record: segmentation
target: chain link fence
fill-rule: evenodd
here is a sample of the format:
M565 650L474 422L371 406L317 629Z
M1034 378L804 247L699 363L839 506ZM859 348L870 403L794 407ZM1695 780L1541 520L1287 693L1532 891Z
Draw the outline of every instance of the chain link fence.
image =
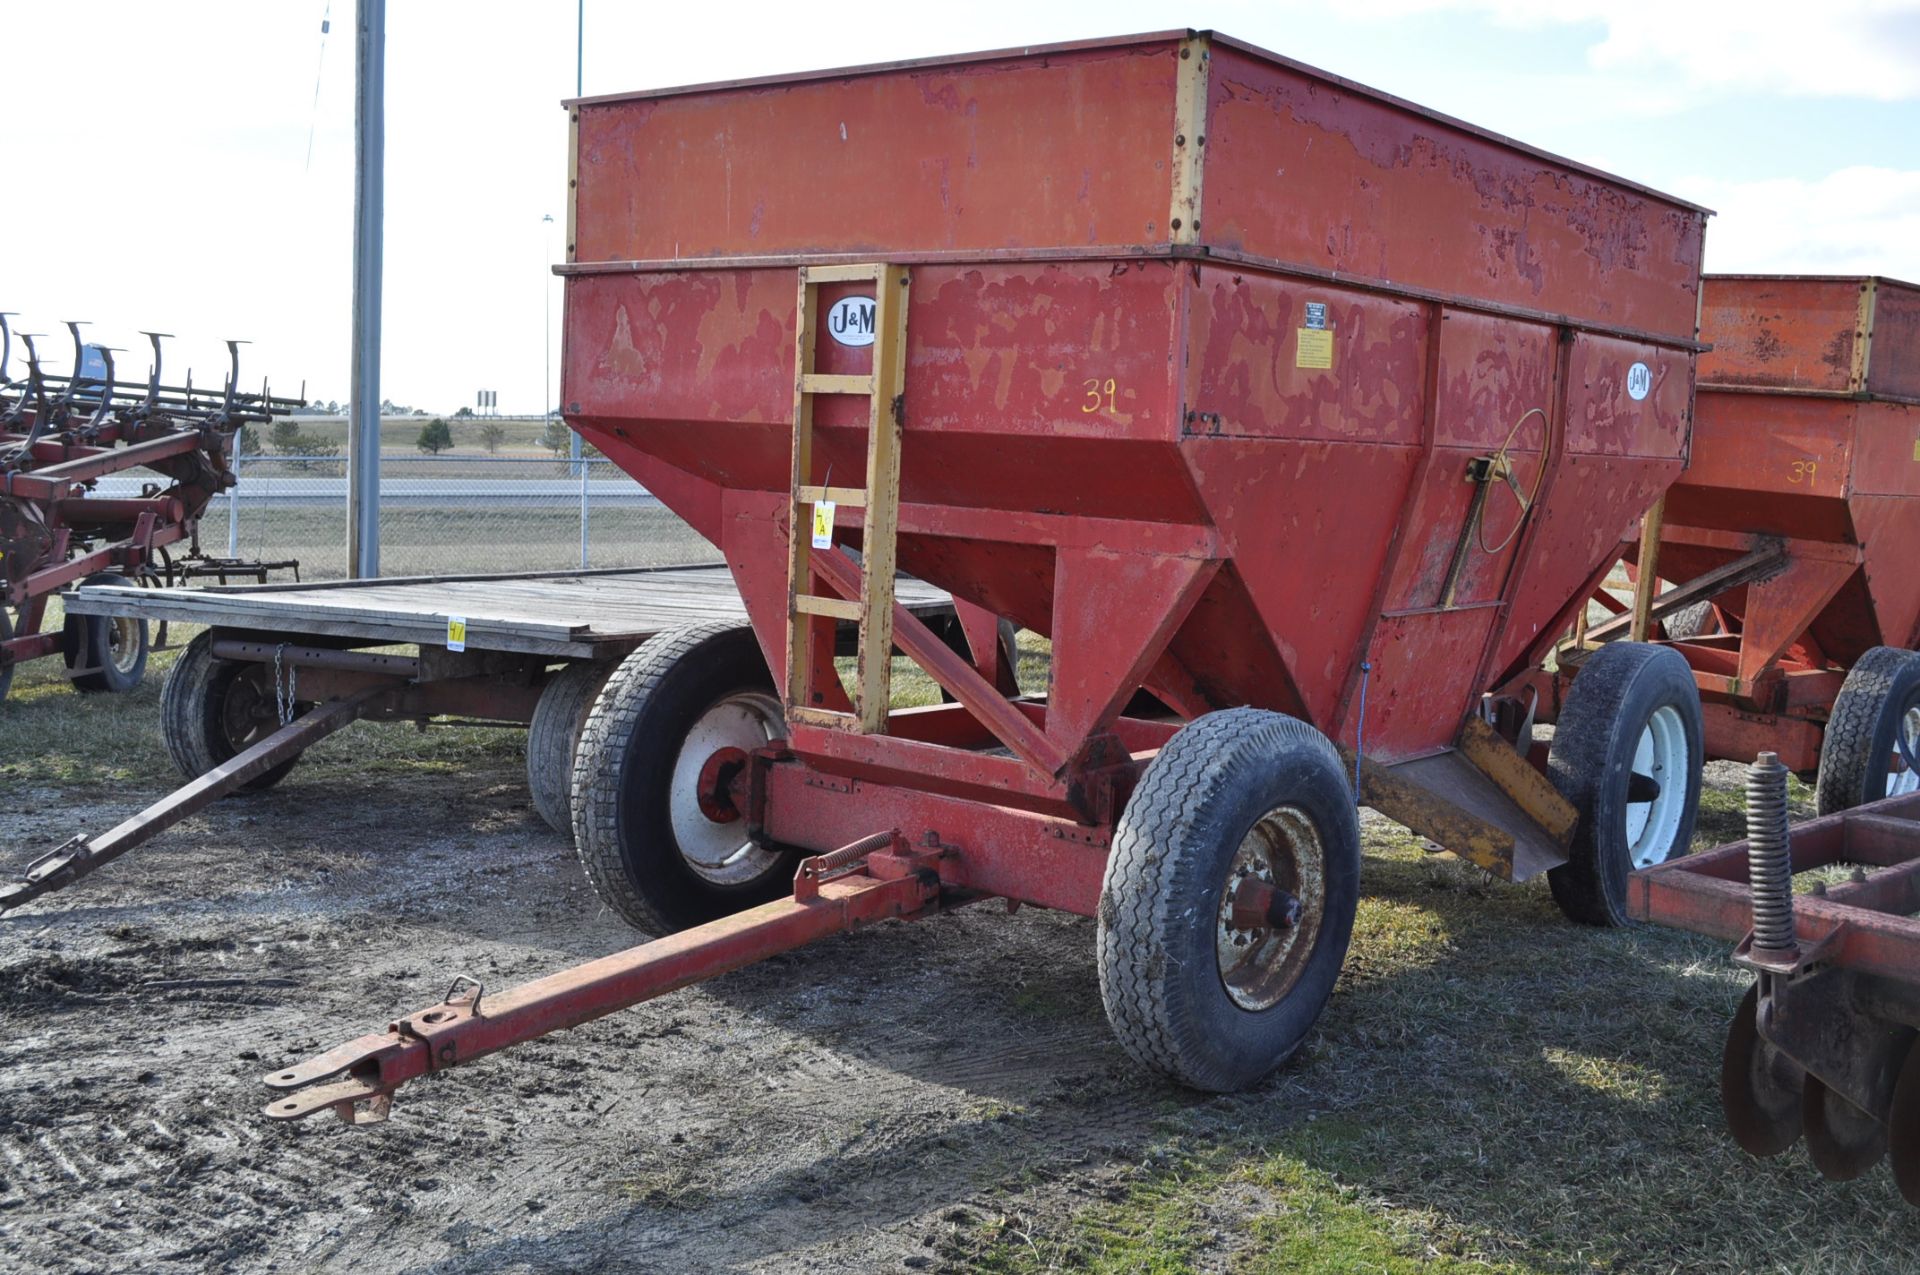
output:
M561 571L582 568L661 566L722 561L716 549L606 458L562 459L459 455L383 455L381 459L380 558L382 576ZM238 456L238 485L212 502L201 522L202 546L209 552L262 560L298 559L302 579L335 579L347 575L347 478L340 454Z

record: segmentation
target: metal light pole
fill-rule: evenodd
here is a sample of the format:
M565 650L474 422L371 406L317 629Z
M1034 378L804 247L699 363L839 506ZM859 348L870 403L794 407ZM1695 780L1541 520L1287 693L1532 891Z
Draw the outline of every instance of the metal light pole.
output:
M584 23L584 0L578 0L577 9L576 44L576 97L583 95ZM583 501L585 489L584 481L587 467L583 461L583 442L578 433L573 433L570 443L570 458L582 479ZM583 523L582 554L582 568L586 568L587 554L584 521Z
M381 300L383 241L384 107L384 34L385 0L357 0L354 265L351 378L348 437L348 569L354 579L379 576L379 524Z

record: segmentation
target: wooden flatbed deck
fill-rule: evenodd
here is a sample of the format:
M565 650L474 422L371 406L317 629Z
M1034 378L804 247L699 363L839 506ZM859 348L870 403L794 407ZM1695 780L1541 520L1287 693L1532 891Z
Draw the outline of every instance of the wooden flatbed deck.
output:
M157 589L120 586L84 587L62 595L68 612L201 624L233 630L328 636L375 644L447 645L449 619L464 619L466 648L604 660L617 658L662 629L713 621L748 622L730 572L723 566L702 566L552 573L429 577L311 583ZM905 576L897 582L897 600L920 615L944 614L951 605L947 593Z

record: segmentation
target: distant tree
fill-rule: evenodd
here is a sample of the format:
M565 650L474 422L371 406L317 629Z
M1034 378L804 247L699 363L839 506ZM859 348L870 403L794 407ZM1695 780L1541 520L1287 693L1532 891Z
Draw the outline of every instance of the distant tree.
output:
M472 418L475 414L472 408L462 405L454 414L455 419L461 419Z
M258 456L263 450L260 435L254 426L249 425L242 428L237 436L235 446L237 454L244 456Z
M328 400L326 404L326 410L328 414L336 415L341 414L341 406L336 400Z
M573 434L563 420L555 418L547 421L543 428L539 437L539 443L557 458L563 458L571 450L571 441Z
M272 428L270 436L272 445L277 452L286 455L300 454L305 440L297 422L289 418L282 417L276 420Z
M416 443L417 449L436 455L441 451L451 449L454 444L449 426L446 420L436 417L430 420L422 427Z
M488 453L497 453L500 446L507 436L506 428L496 423L490 422L481 427L479 431L479 437L483 446Z

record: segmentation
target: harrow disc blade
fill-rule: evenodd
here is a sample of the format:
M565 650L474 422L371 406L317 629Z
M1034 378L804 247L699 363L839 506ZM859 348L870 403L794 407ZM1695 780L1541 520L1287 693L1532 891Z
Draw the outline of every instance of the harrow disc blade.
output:
M1895 1087L1888 1118L1888 1136L1890 1165L1897 1185L1904 1199L1911 1205L1920 1207L1920 1048L1913 1048L1907 1055Z
M1757 1157L1770 1157L1789 1149L1802 1135L1802 1087L1807 1078L1799 1065L1758 1035L1757 1024L1758 984L1748 990L1733 1018L1724 1048L1720 1087L1724 1116L1731 1134L1742 1149Z
M1809 1156L1816 1168L1826 1177L1839 1182L1857 1178L1875 1165L1888 1151L1888 1130L1879 1120L1829 1088L1815 1076L1807 1076L1804 1087L1802 1117Z

